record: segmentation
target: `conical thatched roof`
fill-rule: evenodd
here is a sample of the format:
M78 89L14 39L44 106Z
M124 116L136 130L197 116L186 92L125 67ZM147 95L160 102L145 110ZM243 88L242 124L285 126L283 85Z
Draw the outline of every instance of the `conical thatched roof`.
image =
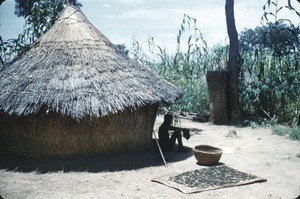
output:
M24 53L13 62L0 72L0 109L9 114L25 115L37 113L42 107L48 110L56 112L76 118L81 118L86 116L93 117L99 117L116 113L127 108L135 109L150 104L157 103L163 101L168 103L172 103L181 96L181 91L171 84L156 76L145 68L122 53L101 33L89 22L80 9L74 6L67 6L61 16L50 30L46 33Z

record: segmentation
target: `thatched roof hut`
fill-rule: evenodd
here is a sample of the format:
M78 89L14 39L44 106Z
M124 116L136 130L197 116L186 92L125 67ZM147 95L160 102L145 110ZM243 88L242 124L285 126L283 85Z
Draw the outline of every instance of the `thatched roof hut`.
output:
M91 24L78 7L72 6L67 6L52 28L33 44L29 49L1 71L0 76L0 107L1 111L0 130L0 153L8 153L38 156L57 156L120 152L126 150L142 150L150 146L151 140L151 134L159 102L163 101L171 104L182 95L181 91L174 86L154 74L121 52L100 32Z

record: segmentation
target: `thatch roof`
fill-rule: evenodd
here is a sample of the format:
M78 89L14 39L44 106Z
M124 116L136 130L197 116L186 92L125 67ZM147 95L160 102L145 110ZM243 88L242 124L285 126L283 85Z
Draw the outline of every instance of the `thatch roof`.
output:
M110 41L89 22L80 9L74 6L67 6L60 17L49 31L47 32L24 53L1 71L0 76L0 109L6 113L20 115L34 114L44 107L48 110L56 112L76 118L81 118L86 116L93 117L99 117L116 113L122 111L126 108L135 109L150 104L161 102L172 103L183 94L173 85L158 77L144 67L120 52Z

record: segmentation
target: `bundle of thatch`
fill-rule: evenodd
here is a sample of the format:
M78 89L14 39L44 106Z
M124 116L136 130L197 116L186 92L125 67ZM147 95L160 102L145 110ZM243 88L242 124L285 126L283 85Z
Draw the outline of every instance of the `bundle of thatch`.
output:
M0 152L40 156L49 155L70 155L118 152L125 150L141 150L149 147L151 140L151 134L159 101L163 101L168 103L172 103L181 96L181 91L171 84L156 76L148 70L122 53L102 34L90 23L78 7L72 6L67 6L52 28L46 33L24 53L1 71L0 78L0 108L2 112L0 124Z

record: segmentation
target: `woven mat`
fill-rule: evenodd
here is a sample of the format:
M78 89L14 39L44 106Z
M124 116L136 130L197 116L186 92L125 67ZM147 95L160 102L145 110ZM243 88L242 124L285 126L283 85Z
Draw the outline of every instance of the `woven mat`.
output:
M165 176L154 179L151 181L161 183L165 185L176 189L184 193L193 193L229 187L244 185L253 183L258 182L264 182L267 180L257 176L242 172L224 165L214 166L197 170L185 172L183 173L171 176Z

